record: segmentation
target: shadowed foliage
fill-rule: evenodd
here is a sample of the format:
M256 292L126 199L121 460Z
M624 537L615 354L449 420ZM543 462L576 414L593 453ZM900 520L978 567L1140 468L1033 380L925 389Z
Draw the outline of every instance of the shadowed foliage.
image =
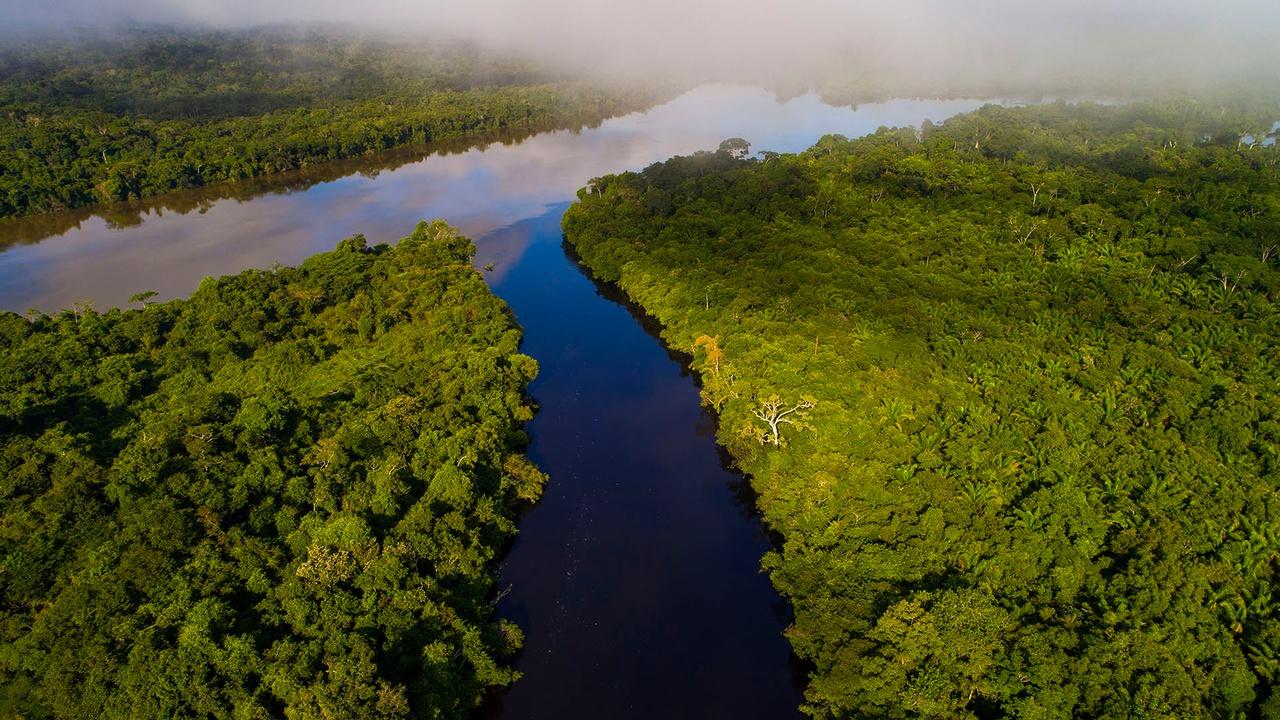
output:
M28 44L0 49L0 217L74 208L96 203L147 197L170 191L294 170L325 161L367 155L390 148L520 128L579 127L642 107L647 101L641 92L611 90L537 70L520 61L487 56L462 43L389 41L329 32L257 31L229 32L139 32L112 39Z

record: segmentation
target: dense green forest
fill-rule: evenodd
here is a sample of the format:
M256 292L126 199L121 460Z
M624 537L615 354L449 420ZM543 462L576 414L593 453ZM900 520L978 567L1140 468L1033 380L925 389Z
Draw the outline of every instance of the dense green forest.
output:
M478 133L543 126L577 127L640 108L649 101L646 94L633 89L606 89L536 69L519 60L490 57L465 44L364 38L322 31L162 32L150 30L103 38L59 42L35 41L0 48L0 217L74 208L93 203L151 196L171 190L288 171L319 162Z
M524 392L537 364L518 350L521 334L510 312L471 267L472 243L441 222L422 225L393 248L354 237L300 265L205 281L189 299L157 304L103 313L74 308L56 316L0 317L0 717L116 718L462 718L487 688L514 679L506 661L522 642L518 627L492 618L492 561L513 535L515 509L539 496L545 477L521 455L531 408Z
M1195 718L1280 717L1280 384L1280 149L1239 137L1239 127L1268 126L1277 116L1188 104L990 106L935 126L880 131L858 141L830 135L802 154L746 157L744 142L591 182L565 216L566 239L597 278L615 283L659 320L669 346L691 353L706 402L720 412L720 440L752 480L764 518L783 540L762 565L793 604L792 646L813 667L804 710L817 718Z
M140 225L150 213L202 213L223 199L246 201L270 194L288 194L353 175L370 177L433 157L462 153L475 149L484 149L496 144L513 145L537 134L558 129L555 123L474 133L447 140L438 140L423 146L403 146L374 154L325 162L285 173L261 176L244 180L173 191L157 196L102 205L93 205L60 212L35 214L0 219L0 251L16 244L36 243L78 227L87 219L98 215L112 229L123 229Z

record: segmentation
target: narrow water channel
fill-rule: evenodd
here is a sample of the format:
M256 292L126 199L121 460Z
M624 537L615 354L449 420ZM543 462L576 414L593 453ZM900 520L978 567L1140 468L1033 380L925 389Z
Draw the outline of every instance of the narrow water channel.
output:
M522 520L519 539L501 568L501 584L511 589L499 605L499 613L518 622L526 630L526 648L517 666L526 676L486 709L485 718L796 718L801 695L792 681L789 646L782 635L787 611L758 566L769 542L740 492L741 477L721 468L711 419L700 411L696 388L679 363L619 303L605 297L566 254L561 243L560 219L565 205L557 205L543 215L497 232L492 239L525 247L521 260L494 288L512 306L525 331L525 352L539 359L541 370L530 391L541 407L531 426L531 458L554 478L541 502Z
M530 389L541 408L532 423L530 455L551 477L545 496L521 521L519 538L500 568L504 596L497 610L526 629L526 647L517 664L525 678L487 703L480 713L485 719L795 718L801 697L784 631L788 611L758 567L768 543L739 475L722 468L711 419L700 409L694 382L626 306L587 277L563 248L559 219L576 189L596 175L640 167L676 154L715 147L725 137L742 136L757 150L797 151L829 132L857 136L878 128L944 120L981 102L903 100L844 109L825 106L812 94L781 102L759 89L717 86L698 89L660 107L579 132L560 132L406 163L401 156L381 170L375 160L346 178L273 183L261 193L212 191L206 197L190 193L95 214L0 222L0 309L53 311L87 299L100 308L124 304L132 293L152 289L165 298L188 294L203 277L300 260L357 231L376 243L404 236L419 218L443 217L477 240L477 265L495 264L489 282L511 306L525 331L524 351L540 361L541 373Z

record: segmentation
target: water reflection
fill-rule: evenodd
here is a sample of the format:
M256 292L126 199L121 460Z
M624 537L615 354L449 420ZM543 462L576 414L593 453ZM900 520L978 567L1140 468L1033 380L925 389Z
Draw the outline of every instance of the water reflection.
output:
M0 294L0 308L20 312L32 307L50 312L87 299L100 307L123 305L134 292L154 289L162 299L185 295L204 277L297 262L350 234L362 231L372 241L392 241L406 234L418 219L444 217L478 240L483 262L495 261L499 272L520 254L515 246L487 248L482 239L497 229L540 214L551 204L567 201L592 176L641 167L671 155L714 147L727 136L743 136L759 150L793 151L805 148L824 133L863 134L882 126L913 125L926 118L937 121L983 104L975 100L897 100L852 108L824 106L813 92L781 102L763 89L707 85L647 112L616 118L582 131L557 131L423 159L420 150L327 166L302 174L167 196L151 204L113 207L101 215L84 212L0 224Z
M552 479L542 500L521 520L519 537L501 566L501 616L516 620L526 632L525 650L517 663L525 678L481 708L480 717L537 720L688 718L794 719L801 699L792 655L783 634L788 611L758 567L769 542L753 512L754 500L741 476L727 470L682 358L669 354L645 327L644 317L583 275L561 245L560 218L575 190L596 175L643 166L674 154L714 147L727 136L744 136L759 150L796 151L828 132L861 135L879 128L939 120L982 104L977 101L895 101L852 108L826 107L812 93L781 101L758 89L707 86L645 113L618 118L579 133L551 132L517 142L390 164L382 171L340 176L345 166L328 167L318 175L167 198L148 207L117 208L107 215L46 219L58 234L42 239L36 222L0 227L11 244L0 255L0 307L55 309L89 298L100 307L121 303L138 290L156 290L167 298L187 293L205 276L298 261L356 231L376 242L398 239L420 218L445 217L477 240L477 263L497 266L489 279L525 329L523 350L538 360L542 371L529 389L541 408L530 425L530 456Z
M174 191L163 195L139 200L87 207L65 212L47 213L24 217L0 219L0 249L19 243L33 243L79 228L90 218L100 218L109 229L120 230L139 225L150 215L160 216L170 212L184 214L192 212L203 213L220 200L248 201L267 194L284 194L305 190L315 185L358 174L371 178L386 170L391 170L438 155L446 155L487 148L492 145L514 145L534 135L561 129L549 126L538 128L504 129L499 131L434 142L423 146L407 146L372 155L327 162L296 170L239 181ZM598 127L602 119L582 125L575 130Z

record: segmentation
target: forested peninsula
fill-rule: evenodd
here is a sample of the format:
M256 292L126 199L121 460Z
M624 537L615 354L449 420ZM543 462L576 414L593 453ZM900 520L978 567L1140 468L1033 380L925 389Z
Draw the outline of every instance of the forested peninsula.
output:
M782 539L762 565L795 609L789 640L811 667L805 711L817 718L1228 718L1279 718L1280 424L1280 271L1280 151L1238 131L1280 117L1275 107L1248 116L1218 105L1151 102L1115 107L1063 104L1016 108L990 107L921 129L885 129L857 141L829 135L802 154L748 157L744 142L592 181L564 217L567 241L596 278L616 284L661 323L668 346L692 355L705 402L719 412L719 440L752 480L764 518Z
M524 390L538 367L519 351L521 329L471 265L473 245L442 221L421 226L395 246L370 247L357 235L299 265L208 280L188 299L156 304L140 293L139 308L102 313L76 307L53 316L0 314L0 714L6 717L464 718L487 688L513 680L507 661L522 643L519 628L493 618L493 561L513 536L515 510L539 496L545 478L522 454L532 408Z
M69 209L97 203L153 196L167 191L284 172L325 161L366 155L391 148L507 130L584 126L647 106L652 96L635 88L605 87L531 66L520 59L493 57L465 44L440 41L371 39L329 31L139 31L122 35L63 43L35 42L0 47L0 217Z

